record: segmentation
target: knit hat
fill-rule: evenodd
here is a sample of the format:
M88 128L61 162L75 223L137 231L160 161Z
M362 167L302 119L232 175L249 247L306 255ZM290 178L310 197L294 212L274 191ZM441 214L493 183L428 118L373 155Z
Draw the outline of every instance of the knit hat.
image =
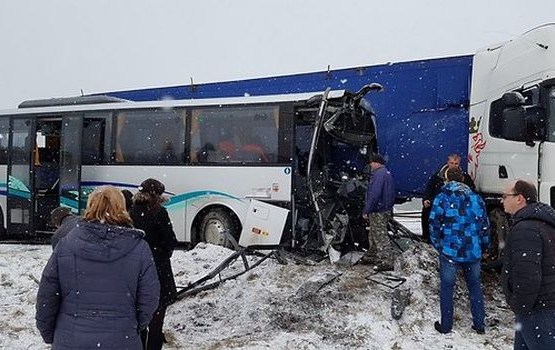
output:
M152 195L161 195L163 194L165 190L165 186L161 182L157 180L152 178L147 178L149 179L144 180L138 188L139 191L144 193L148 193Z
M377 153L375 153L370 156L369 161L370 163L373 162L379 163L383 165L386 163L386 162L383 156Z
M71 209L66 207L57 207L51 211L50 216L51 220L50 221L53 227L59 227L66 216L71 215Z

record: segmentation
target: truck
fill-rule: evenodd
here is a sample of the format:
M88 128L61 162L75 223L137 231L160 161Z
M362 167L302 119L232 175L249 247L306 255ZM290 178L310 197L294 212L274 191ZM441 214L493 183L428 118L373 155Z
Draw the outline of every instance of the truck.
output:
M411 198L421 196L430 176L436 172L450 153L458 153L465 161L463 165L474 180L478 192L484 197L491 218L494 255L498 254L497 246L503 242L508 226L500 201L503 189L509 182L518 179L528 180L537 185L540 200L555 207L555 24L545 24L530 30L511 40L479 49L475 54L339 69L235 81L111 92L107 95L138 101L143 100L173 98L178 99L271 94L283 94L323 90L327 88L355 90L373 81L384 86L384 92L369 96L375 114L377 150L384 155L394 176L400 197Z

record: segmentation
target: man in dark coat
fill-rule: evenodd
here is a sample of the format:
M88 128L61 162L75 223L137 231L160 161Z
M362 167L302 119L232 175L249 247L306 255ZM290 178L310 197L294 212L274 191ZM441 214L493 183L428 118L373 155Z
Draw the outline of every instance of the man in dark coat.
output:
M396 195L393 178L388 169L384 166L385 162L384 157L378 154L373 154L370 159L371 173L367 188L365 203L362 215L369 223L369 234L368 232L369 246L368 253L365 259L374 265L374 270L384 271L393 270L394 254L392 245L388 235L388 221L391 218Z
M508 305L515 314L516 321L514 349L555 349L555 209L543 203L537 202L537 192L534 185L522 180L518 180L507 186L503 195L503 205L506 212L512 215L512 226L507 239L504 254L504 262L502 276L502 284Z
M165 200L163 196L166 187L158 180L149 178L141 183L139 190L134 196L130 213L134 226L145 231L145 239L148 243L152 251L160 283L160 304L153 317L148 328L148 339L145 331L142 335L146 350L160 350L164 341L163 326L166 309L176 298L177 292L170 259L177 242L167 210L161 205Z
M443 165L439 171L431 176L427 184L422 200L422 212L421 216L422 238L425 242L430 243L429 220L429 216L431 208L431 205L434 199L440 192L443 185L447 182L446 173L449 169L460 169L464 178L462 182L470 188L475 193L475 184L470 176L460 168L461 157L457 154L449 154L446 165Z

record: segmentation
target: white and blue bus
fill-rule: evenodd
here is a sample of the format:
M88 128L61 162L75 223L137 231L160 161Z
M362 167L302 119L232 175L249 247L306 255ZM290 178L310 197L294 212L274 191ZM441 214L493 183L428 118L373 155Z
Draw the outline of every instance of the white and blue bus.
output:
M264 244L267 236L277 237L295 244L305 243L312 234L321 245L326 241L325 235L332 232L334 242L365 226L360 220L360 196L354 196L353 182L361 179L365 152L375 151L375 122L369 103L361 97L377 86L370 86L355 94L343 91L234 98L132 102L106 96L92 96L25 101L17 110L0 111L0 202L3 226L2 238L32 239L53 232L49 216L51 210L59 206L69 207L75 213L82 213L86 205L87 195L98 186L111 185L134 192L145 178L156 178L165 184L168 210L179 241L195 243L201 240L225 245L225 230L237 239L246 235L256 236L252 244Z

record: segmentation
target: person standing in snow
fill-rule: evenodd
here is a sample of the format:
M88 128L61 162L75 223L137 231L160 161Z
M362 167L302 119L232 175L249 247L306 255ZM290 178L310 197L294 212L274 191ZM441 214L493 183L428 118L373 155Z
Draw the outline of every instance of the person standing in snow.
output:
M462 182L468 186L474 193L475 189L475 184L470 176L460 168L461 157L455 153L449 155L447 159L447 163L441 167L439 171L431 176L427 184L422 200L421 226L422 228L422 238L425 242L430 243L429 222L429 215L431 210L431 206L434 199L440 192L443 185L447 182L446 173L449 169L459 169L463 174L464 178Z
M435 197L430 214L430 237L432 245L439 253L441 322L435 322L434 327L439 333L447 333L452 330L453 322L453 298L458 270L462 268L469 294L473 324L472 328L479 334L483 334L485 330L485 309L480 277L481 267L480 263L482 254L489 246L489 221L484 203L481 197L473 192L464 182L464 176L461 170L457 168L447 170L447 183L441 189L440 193Z
M362 215L369 223L369 231L368 235L369 245L367 257L365 259L372 263L375 263L375 270L382 271L386 271L393 270L394 252L388 234L388 222L391 217L396 194L392 175L385 166L385 158L379 154L373 154L370 159L371 173L367 188L365 204Z
M75 215L71 212L70 208L64 207L58 207L50 212L51 220L51 224L57 229L54 233L51 238L52 249L54 249L60 240L68 234L75 226L79 219L79 217Z
M130 213L135 227L145 231L145 238L152 251L160 283L160 303L148 328L148 332L143 332L142 337L147 350L161 349L164 341L163 326L166 309L176 298L177 291L170 260L177 242L167 210L161 205L164 201L163 194L166 188L161 182L155 179L149 178L142 182L137 193L133 196L133 204Z
M147 326L158 305L159 291L159 284L151 252L143 237L143 232L132 228L132 221L125 209L124 198L121 192L115 187L108 186L98 188L90 195L84 216L66 236L58 242L42 273L36 300L36 325L45 343L52 344L52 349L142 349L139 332Z
M515 330L514 349L555 349L555 210L546 204L537 201L537 191L535 185L522 180L517 180L506 187L502 199L505 212L512 215L512 225L508 235L504 252L504 263L502 271L502 286L508 304L515 315L516 323Z

